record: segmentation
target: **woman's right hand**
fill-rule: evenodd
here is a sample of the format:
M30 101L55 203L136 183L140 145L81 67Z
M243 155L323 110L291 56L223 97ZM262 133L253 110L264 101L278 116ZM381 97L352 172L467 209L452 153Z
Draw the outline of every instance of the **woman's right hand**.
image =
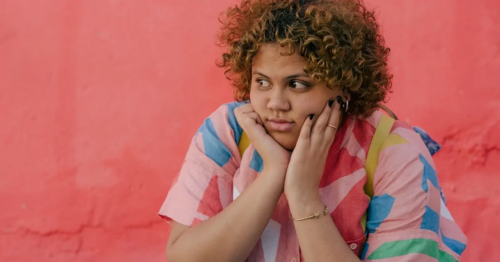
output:
M245 132L257 151L262 157L264 164L264 169L271 169L284 170L286 173L291 154L274 140L266 131L264 127L261 119L254 109L252 105L249 103L234 109L235 116L239 124Z

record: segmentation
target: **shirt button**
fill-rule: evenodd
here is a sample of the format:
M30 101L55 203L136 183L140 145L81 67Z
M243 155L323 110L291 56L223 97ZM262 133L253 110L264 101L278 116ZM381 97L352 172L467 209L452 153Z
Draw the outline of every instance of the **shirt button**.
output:
M350 249L353 250L355 250L357 248L357 244L355 243L351 243L350 245Z
M296 262L296 258L292 258L291 262Z

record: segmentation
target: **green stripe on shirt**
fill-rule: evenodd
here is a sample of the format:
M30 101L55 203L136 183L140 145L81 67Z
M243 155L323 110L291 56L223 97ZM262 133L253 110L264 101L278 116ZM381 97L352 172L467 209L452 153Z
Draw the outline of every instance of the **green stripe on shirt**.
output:
M438 259L438 262L458 262L453 256L446 252L438 248L438 243L432 240L423 238L419 238L417 239L413 239L397 241L389 242L383 244L371 254L368 258L370 260L383 259L406 255L414 253L419 253L427 255L434 258Z
M414 253L419 253L424 254L437 259L439 255L438 251L439 249L437 242L429 239L421 238L416 239L402 240L399 241L387 242L383 244L372 253L368 258L368 260L382 259L389 258L406 255Z

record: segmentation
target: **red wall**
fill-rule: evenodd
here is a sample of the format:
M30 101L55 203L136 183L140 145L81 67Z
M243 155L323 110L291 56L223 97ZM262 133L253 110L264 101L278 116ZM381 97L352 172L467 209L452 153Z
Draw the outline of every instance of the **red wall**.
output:
M141 0L0 0L0 217L0 261L53 261L57 262L76 261L163 261L168 228L156 215L172 180L179 169L191 137L203 119L220 104L231 99L231 87L214 63L221 51L214 45L218 13L235 0L205 1ZM372 0L369 5L377 7L388 45L393 49L391 64L395 77L393 94L389 104L402 118L429 131L445 148L435 157L440 177L453 215L470 238L463 261L500 261L500 225L496 222L500 216L500 175L500 88L500 2L493 0L460 1L456 0L425 1L415 0Z

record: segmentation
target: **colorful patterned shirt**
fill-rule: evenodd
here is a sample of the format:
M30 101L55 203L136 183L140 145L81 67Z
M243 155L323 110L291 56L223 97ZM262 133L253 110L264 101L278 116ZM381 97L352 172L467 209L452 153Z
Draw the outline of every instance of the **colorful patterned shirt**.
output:
M467 239L454 221L443 201L433 160L421 137L408 125L399 121L395 122L389 136L382 146L379 156L379 163L374 175L374 196L372 200L363 192L366 181L365 162L372 138L382 113L378 111L368 118L349 118L338 131L334 142L330 149L320 187L320 195L340 233L351 250L364 261L391 262L412 261L427 262L458 261L466 245ZM253 182L263 167L263 160L251 144L241 157L238 146L242 131L233 112L242 103L229 103L222 106L206 119L192 141L181 169L159 213L167 221L175 221L186 226L193 226L216 215L229 205ZM303 261L293 222L290 218L287 200L283 195L279 200L275 210L259 241L248 258L248 262Z

